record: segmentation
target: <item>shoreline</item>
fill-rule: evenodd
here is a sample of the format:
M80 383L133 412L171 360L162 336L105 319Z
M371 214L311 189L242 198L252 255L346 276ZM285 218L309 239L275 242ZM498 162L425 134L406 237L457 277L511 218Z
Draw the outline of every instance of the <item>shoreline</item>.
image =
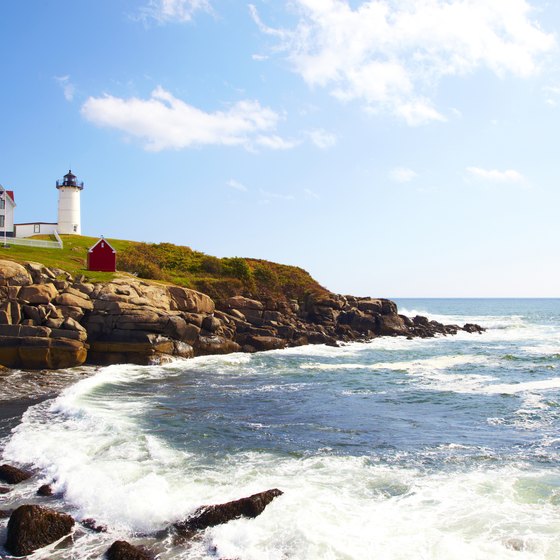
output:
M29 408L47 400L54 399L67 387L95 373L98 368L90 366L86 367L76 367L78 368L46 371L3 370L0 375L0 392L3 396L0 400L0 457L3 457L3 446L15 427L20 423L23 416Z
M8 439L15 427L21 423L22 417L29 408L57 396L58 395L46 395L42 397L18 398L11 400L2 401L0 404L0 446L2 446L3 442Z

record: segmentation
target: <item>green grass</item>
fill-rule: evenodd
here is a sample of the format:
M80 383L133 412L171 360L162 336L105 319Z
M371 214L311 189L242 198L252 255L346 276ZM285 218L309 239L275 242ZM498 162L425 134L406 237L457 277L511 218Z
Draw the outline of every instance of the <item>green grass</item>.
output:
M64 249L50 249L11 245L7 247L0 245L0 258L21 262L36 262L41 263L48 267L57 267L76 275L82 274L92 281L109 281L116 275L112 273L92 272L86 270L87 252L89 248L97 242L98 238L82 236L62 235ZM118 251L123 250L131 242L108 239L109 243ZM50 236L35 236L36 239L55 240Z
M289 299L304 300L308 295L327 292L306 271L298 267L273 263L268 261L236 257L226 258L217 258L184 246L179 246L168 243L153 244L113 239L106 239L117 252L117 275L124 272L134 274L140 278L175 284L199 290L220 301L235 294L263 299L268 298L284 300ZM0 247L0 258L22 262L38 262L50 267L58 267L76 276L83 275L92 282L109 281L115 277L115 273L91 272L86 270L87 251L99 238L71 235L63 235L64 249L49 249L18 246ZM36 236L43 239L50 237Z

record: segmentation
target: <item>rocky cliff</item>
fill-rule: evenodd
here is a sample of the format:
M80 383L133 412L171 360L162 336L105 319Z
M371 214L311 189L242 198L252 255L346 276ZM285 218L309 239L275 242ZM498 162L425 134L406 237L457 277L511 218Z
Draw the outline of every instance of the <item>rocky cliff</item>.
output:
M479 333L481 328L475 325L444 325L420 316L409 318L398 314L396 303L385 299L362 298L332 294L308 295L301 300L259 300L239 295L216 302L205 294L182 287L143 281L133 277L125 277L108 282L91 284L62 270L33 263L20 264L0 259L0 364L7 367L31 369L55 369L75 366L87 363L105 365L116 363L159 363L173 356L187 358L200 355L268 350L307 344L336 344L340 341L367 340L377 336L431 337L436 335L455 334L461 329Z

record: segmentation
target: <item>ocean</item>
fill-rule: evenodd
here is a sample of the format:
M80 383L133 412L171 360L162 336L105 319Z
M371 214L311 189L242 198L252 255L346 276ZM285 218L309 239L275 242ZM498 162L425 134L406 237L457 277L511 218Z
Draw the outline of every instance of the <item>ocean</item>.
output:
M205 357L158 366L109 366L65 389L58 397L30 407L15 430L1 442L5 462L32 463L41 469L43 483L53 482L57 495L46 500L34 497L38 482L23 484L15 490L16 504L34 502L62 508L79 519L92 518L108 527L108 533L93 534L78 528L71 548L50 547L37 553L33 559L99 558L115 539L146 544L163 559L307 560L311 559L450 560L560 559L560 300L422 299L397 301L401 314L422 314L445 323L478 323L487 328L487 333L411 340L387 337L338 347L310 346L264 353ZM158 541L150 535L175 521L184 519L200 505L221 503L271 488L284 491L256 519L241 519L209 529L189 543L177 546L170 538ZM0 496L0 509L15 497ZM0 543L5 533L5 520L0 522Z

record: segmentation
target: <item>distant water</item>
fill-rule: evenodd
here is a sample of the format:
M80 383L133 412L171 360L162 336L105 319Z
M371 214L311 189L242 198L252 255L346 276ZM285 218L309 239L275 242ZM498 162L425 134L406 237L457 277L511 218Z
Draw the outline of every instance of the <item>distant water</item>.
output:
M91 517L109 526L109 534L76 533L74 548L41 552L35 558L98 558L113 540L151 532L184 517L202 504L221 503L276 486L285 492L254 520L239 520L208 530L187 548L143 538L164 559L238 558L242 560L339 559L422 560L560 559L560 300L399 300L402 314L424 314L446 323L480 322L489 332L430 339L381 338L366 344L352 344L337 348L314 346L257 354L208 357L156 367L111 366L65 390L59 398L32 407L5 446L5 460L34 463L43 469L45 482L55 478L57 491L64 492L65 509L78 517ZM31 499L37 484L16 490L22 501Z

